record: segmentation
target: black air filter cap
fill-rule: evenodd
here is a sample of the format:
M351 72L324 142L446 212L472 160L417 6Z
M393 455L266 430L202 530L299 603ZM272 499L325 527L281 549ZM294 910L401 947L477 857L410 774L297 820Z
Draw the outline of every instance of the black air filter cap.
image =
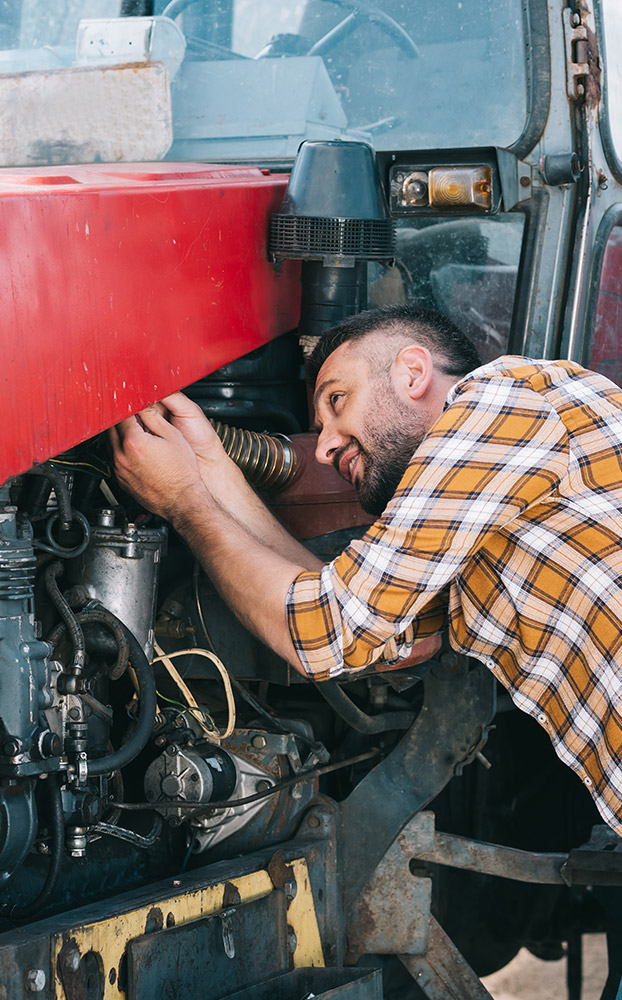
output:
M298 151L280 213L271 217L269 247L273 259L292 259L319 260L328 265L352 266L357 260L392 260L395 255L395 222L390 218L373 148L366 143L351 141L309 141L302 144Z

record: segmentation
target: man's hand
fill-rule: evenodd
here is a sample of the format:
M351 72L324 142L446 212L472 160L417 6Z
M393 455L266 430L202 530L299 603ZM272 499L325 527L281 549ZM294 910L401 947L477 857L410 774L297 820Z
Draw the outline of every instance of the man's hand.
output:
M138 416L132 416L111 429L110 438L118 480L125 490L131 493L149 510L173 522L180 511L185 509L205 492L196 455L191 445L182 433L167 417L169 412L175 416L166 403L161 407L153 405L142 410Z
M224 461L227 457L220 440L215 431L199 406L182 393L177 392L164 399L156 405L160 411L182 435L192 448L199 462L211 463Z

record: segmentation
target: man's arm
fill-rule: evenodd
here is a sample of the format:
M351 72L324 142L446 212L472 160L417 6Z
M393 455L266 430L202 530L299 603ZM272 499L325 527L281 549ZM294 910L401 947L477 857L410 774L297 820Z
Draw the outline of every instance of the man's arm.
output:
M309 676L292 644L287 613L287 595L295 579L305 570L318 574L324 564L287 533L255 494L236 465L228 458L218 438L198 407L180 393L166 400L122 422L110 432L118 479L146 508L170 521L203 565L215 586L243 624L304 676ZM408 658L400 662L399 667L409 667L432 657L441 644L435 635L415 644ZM377 670L396 670L397 664L378 664Z
M190 445L197 459L202 480L211 497L238 522L266 546L305 569L312 570L321 569L322 563L318 558L289 534L261 501L238 467L227 455L218 436L199 407L182 393L175 393L157 405L157 409L178 430Z
M134 417L128 418L110 432L117 474L121 485L139 499L146 508L168 520L194 551L222 596L245 625L299 671L305 673L291 641L286 616L286 597L293 580L306 569L316 568L321 563L282 529L255 495L223 452L224 462L206 435L202 451L197 457L185 435L154 406L141 412L140 422ZM203 476L215 485L212 492L206 488ZM240 509L241 519L230 511Z

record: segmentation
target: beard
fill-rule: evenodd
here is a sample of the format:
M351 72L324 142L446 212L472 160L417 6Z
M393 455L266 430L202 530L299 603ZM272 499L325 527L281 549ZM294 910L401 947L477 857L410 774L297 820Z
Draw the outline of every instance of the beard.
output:
M429 429L429 423L395 399L391 413L385 403L382 414L369 421L365 428L365 444L353 437L333 458L335 468L339 470L339 460L351 444L355 444L362 458L362 472L355 484L360 504L364 511L375 517L380 517L392 497L413 456Z

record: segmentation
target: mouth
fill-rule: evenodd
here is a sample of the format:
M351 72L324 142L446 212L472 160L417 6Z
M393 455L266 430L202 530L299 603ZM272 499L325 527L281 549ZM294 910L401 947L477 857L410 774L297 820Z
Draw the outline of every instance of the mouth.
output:
M339 457L336 466L339 473L348 483L355 484L356 471L359 463L360 453L357 449L354 453L350 449Z

